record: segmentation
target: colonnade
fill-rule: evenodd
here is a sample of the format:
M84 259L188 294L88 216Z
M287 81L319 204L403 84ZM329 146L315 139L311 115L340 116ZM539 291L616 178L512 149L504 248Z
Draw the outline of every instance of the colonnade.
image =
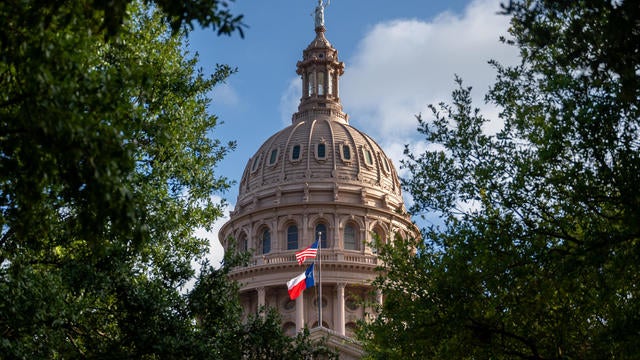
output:
M332 321L334 325L332 330L335 331L338 335L346 336L346 313L345 309L346 299L346 291L347 283L341 282L337 283L331 284L335 291L333 292L335 308L331 311L322 315L323 319L327 319L327 316L331 317ZM295 301L295 318L296 332L300 331L307 325L305 317L305 297L303 292ZM258 308L262 307L266 305L266 287L256 287L257 299L257 304ZM380 291L377 291L376 298L376 302L381 305L382 303L382 295ZM322 301L318 302L317 306L322 306Z

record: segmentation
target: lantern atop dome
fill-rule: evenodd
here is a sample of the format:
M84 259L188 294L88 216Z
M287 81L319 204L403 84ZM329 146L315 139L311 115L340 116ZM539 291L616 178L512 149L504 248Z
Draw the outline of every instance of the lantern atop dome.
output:
M344 63L338 60L338 52L325 37L324 10L329 3L319 0L315 10L315 28L316 36L303 52L303 59L297 63L296 73L301 76L302 84L302 94L298 110L292 117L292 123L312 118L320 112L325 114L329 112L336 120L347 122L347 116L342 111L342 106L339 96L339 78L344 72Z

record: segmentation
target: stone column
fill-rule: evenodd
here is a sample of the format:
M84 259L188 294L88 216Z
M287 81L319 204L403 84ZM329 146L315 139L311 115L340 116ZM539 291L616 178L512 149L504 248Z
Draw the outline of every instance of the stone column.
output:
M304 294L302 294L295 300L296 302L296 316L295 314L296 322L296 332L297 332L301 331L304 327Z
M342 238L340 235L340 219L338 215L339 214L334 214L334 219L333 230L334 230L333 234L334 240L334 248L342 250L344 249Z
M303 249L312 244L315 238L313 235L310 239L308 236L309 232L308 229L309 225L308 216L306 212L303 215L303 222L301 227L299 230L298 247L299 249Z
M265 289L264 287L260 287L255 290L257 290L258 300L258 309L259 311L261 307L265 306Z
M345 336L345 291L346 283L337 283L336 291L337 311L337 318L336 331L341 335Z
M283 248L282 242L282 238L278 228L278 218L277 214L275 214L273 219L271 222L271 253L281 251Z

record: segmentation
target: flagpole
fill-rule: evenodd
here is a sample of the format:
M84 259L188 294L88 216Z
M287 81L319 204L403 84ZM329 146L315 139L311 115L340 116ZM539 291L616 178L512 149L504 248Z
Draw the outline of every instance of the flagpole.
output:
M321 239L321 232L318 232L318 240L317 238L318 244L318 261L319 265L318 267L319 289L319 298L317 302L319 310L319 320L318 324L321 328L322 326L322 287L321 266L321 250L322 246Z

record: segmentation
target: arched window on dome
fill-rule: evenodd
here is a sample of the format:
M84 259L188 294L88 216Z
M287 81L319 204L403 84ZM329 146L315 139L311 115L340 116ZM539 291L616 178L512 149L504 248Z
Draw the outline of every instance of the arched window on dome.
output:
M261 235L262 241L262 254L266 254L270 252L271 250L271 236L270 232L268 228L266 228L262 231Z
M347 250L358 250L357 235L355 226L351 223L347 223L344 228L343 233L343 237L344 249Z
M326 144L323 142L321 142L316 145L316 159L319 160L325 160L326 158Z
M321 233L320 237L321 241L320 243L322 248L326 248L328 247L327 238L327 228L325 224L321 223L316 225L315 230L314 237L317 241L318 235L318 233Z
M340 153L341 157L344 162L351 162L352 159L351 154L351 147L347 144L342 144L340 147Z
M259 166L258 166L262 158L262 153L259 154L259 155L255 157L253 162L252 164L251 171L252 173L256 171L257 170Z
M333 93L333 73L331 70L328 74L327 79L327 87L328 95L332 95Z
M369 166L369 167L373 166L373 158L372 154L370 150L363 147L362 150L363 156L365 161L365 165Z
M302 149L301 145L297 144L291 148L290 160L292 161L296 161L300 160L301 156Z
M271 166L275 165L277 163L278 155L279 151L278 148L274 148L276 149L272 149L270 153L269 162L268 164Z
M298 249L298 229L296 225L290 225L287 229L287 250L294 250Z
M384 154L380 153L379 152L379 156L383 165L383 169L387 174L390 173L390 166L388 162L388 160Z

